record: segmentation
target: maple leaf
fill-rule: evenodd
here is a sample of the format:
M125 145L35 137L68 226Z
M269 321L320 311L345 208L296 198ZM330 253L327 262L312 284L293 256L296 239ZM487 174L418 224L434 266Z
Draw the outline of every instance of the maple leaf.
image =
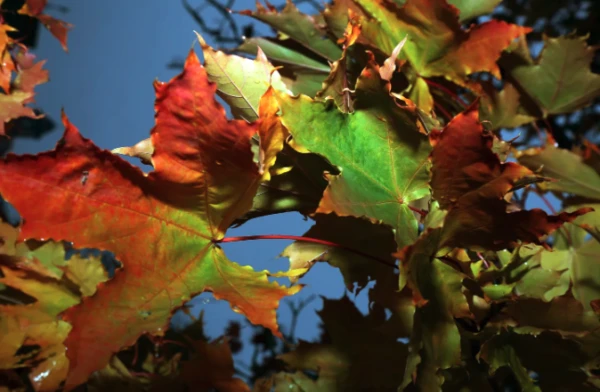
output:
M505 80L503 90L497 91L490 83L482 84L483 92L481 100L480 115L483 121L491 123L491 129L495 130L503 128L514 128L535 121L535 117L527 113L522 102L523 98L516 87L511 83Z
M502 163L496 153L492 150L494 135L485 131L478 119L478 106L477 101L464 112L458 115L441 131L431 131L430 138L434 147L431 155L432 165L432 175L431 184L434 199L440 203L440 207L449 210L444 223L443 246L469 247L499 250L515 244L519 241L541 244L541 237L554 231L564 223L590 211L586 209L550 216L540 209L507 213L507 203L503 198L513 188L542 180L525 167L512 162Z
M523 391L538 392L542 391L535 383L530 376L528 370L522 364L507 334L495 336L483 344L479 357L490 364L489 374L493 375L500 367L508 367L514 373L519 384Z
M1 57L0 66L0 88L6 93L10 93L10 87L12 79L12 73L15 69L15 65L11 55L10 51L6 50L4 52L0 52L0 59Z
M0 94L0 135L5 135L5 127L7 122L20 117L28 117L36 119L42 117L41 115L37 115L31 107L24 106L32 100L34 95L33 92L17 91L12 92L11 94Z
M343 38L339 40L343 42L343 50L341 58L331 64L331 70L328 76L323 83L321 90L316 93L316 100L326 101L333 100L342 113L349 113L353 112L353 99L351 98L350 83L348 79L347 64L347 52L349 47L353 45L360 35L360 25L356 17L350 17L346 30ZM352 13L351 9L349 12Z
M595 261L600 250L600 238L593 233L600 233L600 204L586 204L566 208L567 212L575 211L582 208L590 208L595 211L579 217L570 223L566 224L561 231L555 233L555 251L563 256L558 267L567 268L572 283L571 290L574 298L580 301L586 311L593 308L592 302L600 297L600 269ZM588 238L590 233L592 238Z
M501 0L448 0L448 3L456 7L459 11L459 20L462 22L480 16L492 13L496 6L501 3Z
M28 243L14 244L19 228L5 227L3 231L2 238L5 244L13 244L6 256L0 258L0 283L25 294L35 302L9 305L0 305L0 329L2 338L0 338L0 369L21 367L25 364L31 367L29 378L37 391L53 391L58 389L68 370L68 362L63 342L71 329L69 324L57 318L58 314L81 301L80 295L89 296L94 294L98 285L109 278L99 258L85 258L75 255L66 262L63 244L49 242L40 244ZM31 351L27 354L19 354L19 350L29 346L38 346L37 350Z
M230 105L234 117L244 119L251 123L258 118L258 111L260 99L270 86L281 91L288 91L279 74L268 61L265 55L259 47L254 60L233 55L228 55L209 46L200 35L196 33L198 40L203 51L205 61L204 66L209 76L209 80L217 84L217 92L221 98ZM238 72L241 68L245 72Z
M289 41L271 38L255 37L245 39L244 42L235 50L252 55L256 55L259 48L263 51L266 56L272 61L283 64L287 67L299 68L307 71L320 72L326 74L329 72L329 66L310 57L298 51L294 48L290 48Z
M600 175L591 167L585 164L582 157L570 151L549 144L542 148L532 148L518 153L517 157L520 163L532 170L546 177L556 180L539 184L542 189L561 192L565 192L593 199L600 200Z
M339 245L336 247L310 242L297 241L285 248L281 255L290 259L290 271L304 268L309 269L318 262L324 261L339 269L342 274L347 290L359 294L371 280L376 284L369 290L368 296L371 303L390 310L389 324L399 333L410 335L414 308L410 294L405 291L398 292L398 274L394 272L395 260L392 254L397 250L393 232L387 225L371 223L368 219L351 217L340 217L333 214L314 214L315 223L303 236L326 241ZM295 277L291 281L295 281L299 278Z
M250 16L271 26L288 37L296 41L309 50L320 56L330 61L335 61L341 57L341 49L331 40L325 37L325 32L319 29L313 18L300 12L291 0L287 0L284 9L280 12L274 7L267 3L267 9L257 1L256 6L256 11L245 10L239 13Z
M591 72L590 67L596 48L586 45L587 36L571 36L552 38L544 35L544 47L538 58L534 62L527 52L519 51L501 61L503 68L507 70L512 80L518 84L519 88L536 102L544 118L550 114L556 114L572 112L589 104L600 92L600 75Z
M213 99L216 86L209 83L206 72L192 50L186 61L183 73L166 83L156 83L156 124L150 136L155 149L152 159L155 170L147 175L109 152L100 149L82 137L64 116L65 134L55 150L35 156L10 156L0 163L0 192L25 217L21 238L49 238L72 241L76 247L89 247L112 251L125 267L98 293L81 304L68 310L62 317L74 326L65 343L70 364L66 387L70 389L85 381L90 373L103 367L114 352L133 343L141 333L160 334L166 326L172 312L197 293L208 290L217 298L227 300L254 323L263 325L280 336L274 314L280 299L299 290L299 286L287 288L268 281L267 272L254 272L250 266L243 267L231 262L214 242L220 240L231 223L249 209L261 179L250 149L250 140L259 127L239 120L228 122L223 108ZM88 180L80 181L85 171Z
M24 105L34 101L34 87L48 81L48 71L41 68L46 61L34 62L35 56L26 50L19 48L14 57L14 62L10 52L6 50L3 55L4 61L0 69L0 87L4 90L4 94L0 93L0 135L6 135L5 123L20 117L28 117L36 119L44 117L35 113L33 109ZM13 71L17 72L11 87L11 82L13 78Z
M402 107L391 98L389 92L389 83L380 79L378 66L372 60L357 81L356 92L355 112L351 114L342 113L336 108L301 95L297 97L276 93L277 100L282 111L281 120L292 135L296 147L322 155L340 169L341 174L329 177L329 185L324 194L317 212L326 213L334 212L341 216L365 216L391 225L396 231L396 240L401 246L410 243L417 237L417 221L408 204L428 194L428 160L429 148L425 136L420 131L414 109Z
M9 32L13 32L17 30L8 25L4 24L0 24L0 54L4 58L5 55L8 49L8 45L12 44L13 42L12 38L8 35Z
M425 77L442 76L456 82L464 80L466 76L472 73L486 71L499 77L499 70L496 63L502 51L517 37L530 31L532 29L494 20L478 25L467 31L463 30L459 22L459 11L444 0L408 0L400 7L391 1L381 0L374 1L356 0L354 1L364 9L366 15L362 23L363 36L366 42L376 47L389 56L398 42L408 35L409 39L406 44L404 54L400 58L407 58L418 74Z
M294 350L278 357L293 369L314 371L319 374L316 380L308 377L302 372L291 373L284 377L275 378L275 386L279 385L279 381L284 385L297 385L301 390L312 391L343 391L388 390L395 389L402 378L401 369L407 353L407 347L397 340L402 336L397 330L385 328L387 321L383 312L371 312L366 316L362 315L347 296L337 300L324 300L323 308L319 313L331 342L317 343L301 342ZM347 328L351 325L352 329Z
M209 343L202 340L196 340L191 342L195 352L193 357L189 360L182 363L181 376L188 386L194 390L203 391L211 391L214 389L225 392L238 392L250 391L248 385L239 378L234 378L234 370L232 354L227 341L215 342Z
M236 222L241 223L246 220L261 216L283 212L296 211L306 215L314 212L317 208L327 185L327 180L322 176L323 172L337 173L336 169L329 164L320 156L316 154L306 154L300 153L284 143L284 148L277 158L276 162L271 170L271 177L269 181L262 182L253 201L252 209L243 217Z
M19 50L16 55L15 58L18 71L17 75L14 81L14 88L22 91L31 93L37 85L48 82L49 78L48 71L42 68L46 61L35 62L35 55L25 50Z
M438 374L438 369L446 369L461 364L461 337L454 318L473 318L468 303L461 289L464 275L437 258L442 238L442 229L430 229L421 235L415 243L402 249L398 256L402 263L402 274L413 293L417 307L414 318L413 331L410 342L411 349L407 360L402 389L412 382L422 390L438 390L443 381Z
M67 44L67 34L72 25L43 13L48 0L26 0L22 8L17 12L20 14L27 15L38 19L60 43L62 47L65 51L68 51Z

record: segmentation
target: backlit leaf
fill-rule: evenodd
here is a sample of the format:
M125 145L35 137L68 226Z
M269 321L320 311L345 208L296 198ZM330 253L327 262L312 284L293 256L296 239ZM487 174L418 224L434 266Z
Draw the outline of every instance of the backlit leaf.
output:
M351 114L342 113L336 108L301 95L297 98L282 94L276 94L282 113L282 121L294 138L294 143L312 152L321 154L340 169L341 175L328 177L330 182L317 211L324 213L334 212L338 215L365 216L391 225L396 231L396 240L401 245L407 244L416 238L417 220L407 204L428 194L428 162L429 147L425 136L420 133L415 112L409 108L399 106L389 95L389 89L379 76L379 67L372 63L363 71L357 82L355 112Z
M23 6L18 13L37 18L60 43L63 49L67 52L67 34L69 29L73 27L72 25L43 13L43 12L48 0L26 0Z
M390 1L381 1L355 0L366 12L366 18L361 22L364 39L388 55L392 53L394 47L408 34L409 38L402 58L406 58L419 74L424 77L445 76L451 80L458 81L472 73L486 71L498 75L499 71L495 63L504 49L517 37L530 31L530 29L493 20L476 26L467 31L462 29L458 19L459 11L444 0L408 0L400 8Z
M517 186L540 181L529 169L512 162L501 163L500 159L492 150L494 136L485 130L478 120L478 105L472 105L466 111L458 115L441 131L433 131L430 136L434 146L431 157L432 161L432 177L431 184L434 198L440 203L441 208L449 209L444 226L442 244L446 246L460 246L499 250L515 244L519 241L541 244L541 237L554 231L562 225L589 211L589 209L583 209L569 213L564 212L555 216L549 216L542 209L525 210L514 212L507 212L508 203L503 199L510 190Z
M582 157L570 151L556 147L552 145L547 145L542 148L533 148L523 152L518 155L519 162L532 170L557 181L548 181L539 185L544 189L562 192L566 192L586 197L592 199L596 199L600 200L600 175L591 167L583 163Z
M66 262L63 244L49 242L38 246L22 243L17 246L14 255L0 261L0 283L25 294L36 301L32 304L10 305L0 305L0 337L0 368L13 368L27 365L32 368L28 376L37 391L53 391L57 389L68 373L68 361L63 343L72 326L56 317L60 313L81 301L78 291L84 296L91 296L99 284L109 279L99 258L83 258L76 255ZM37 344L38 349L28 354L19 354L19 349Z
M300 12L291 0L288 0L284 9L280 12L271 5L267 3L267 9L258 2L256 4L256 11L245 10L240 13L251 16L271 26L288 37L296 41L308 49L330 61L335 61L341 57L341 49L331 40L326 37L323 31L318 28L313 18Z
M285 46L283 41L269 39L258 37L246 39L236 50L249 54L255 55L260 47L269 60L280 63L287 67L298 67L303 69L326 74L329 72L329 67L324 63L315 60L303 54Z
M590 67L596 48L586 45L587 36L570 36L554 38L544 36L545 45L538 59L530 64L526 59L514 64L507 64L511 76L519 85L538 105L544 116L551 114L567 113L581 108L589 104L600 92L600 76L591 72Z
M289 289L268 281L266 272L257 272L229 261L213 241L221 239L229 225L250 208L260 177L250 149L250 139L257 131L257 125L250 125L243 121L227 121L224 110L212 97L217 86L209 84L206 73L194 53L190 52L183 73L166 84L157 82L156 121L152 134L154 171L147 175L109 152L100 149L81 137L75 127L65 118L65 135L55 150L35 156L11 157L0 163L0 191L26 219L21 232L23 238L49 238L72 241L76 247L91 247L112 251L125 267L97 293L81 304L68 310L63 317L74 326L65 343L70 364L66 388L72 388L85 381L92 372L104 367L114 352L133 343L141 333L162 334L172 312L196 294L208 290L217 298L224 299L255 323L264 325L279 335L275 313L280 298L298 291L298 286ZM84 170L88 176L85 184L80 180Z
M536 118L526 113L521 104L521 95L514 85L506 81L502 90L498 91L491 85L484 85L486 94L482 96L480 111L481 120L491 123L491 129L514 128L534 121Z
M501 3L501 0L448 0L448 4L449 3L459 9L459 13L460 21L464 21L480 16L492 13L492 12L497 5Z
M259 50L254 60L224 53L216 50L209 46L197 32L196 34L204 55L206 72L208 73L209 80L217 84L217 92L221 98L230 105L233 116L252 122L258 118L258 111L260 99L270 85L281 91L288 91L281 79L280 75L268 61L263 52Z

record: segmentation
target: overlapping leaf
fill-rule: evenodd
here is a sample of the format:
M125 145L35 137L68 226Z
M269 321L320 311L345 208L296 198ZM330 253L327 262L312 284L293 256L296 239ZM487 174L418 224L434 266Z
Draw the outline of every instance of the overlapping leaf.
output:
M294 138L295 143L302 148L322 155L341 170L341 175L328 177L330 182L324 194L317 212L328 213L334 212L339 215L365 216L388 224L396 230L396 240L401 245L409 244L416 238L417 220L407 204L428 194L428 162L429 146L417 123L417 115L414 108L401 106L390 97L388 83L380 79L378 67L373 60L357 80L355 110L354 114L346 114L325 103L317 102L305 96L293 97L283 94L275 94L282 112L281 119Z
M519 162L530 169L556 181L549 181L539 185L544 189L560 192L566 192L592 199L600 200L600 175L591 167L583 163L583 158L572 152L551 145L547 145L542 148L534 148L521 152L518 156Z
M0 115L0 135L6 135L6 123L20 117L41 118L32 108L27 105L34 101L34 87L48 81L48 72L42 68L44 61L35 63L35 56L27 51L24 46L19 46L7 33L17 31L13 28L4 24L0 24L0 90Z
M364 40L389 56L397 43L407 35L409 36L404 55L419 74L424 77L443 76L455 81L459 81L469 74L477 72L488 71L495 75L500 75L496 62L502 52L511 42L515 38L530 31L530 29L493 20L476 26L467 31L463 30L459 22L459 11L444 0L430 0L426 1L408 0L400 7L389 1L378 1L356 0L356 3L364 9L367 17L362 23Z
M209 76L209 80L217 84L217 92L221 98L230 105L234 117L252 122L257 119L260 99L270 85L281 91L288 91L279 74L269 62L260 48L256 54L256 59L252 60L234 55L228 55L209 46L199 34L196 34L202 48L205 60L204 65Z
M94 294L98 285L109 278L99 258L85 258L75 255L66 262L63 244L51 242L42 244L26 243L15 245L18 230L6 226L2 236L3 244L13 246L4 248L5 254L0 257L0 282L5 288L0 291L1 298L8 299L13 298L16 303L12 303L0 305L0 368L5 369L30 366L29 378L37 391L53 391L59 388L68 371L68 362L63 342L71 329L68 323L57 318L58 314L80 302L82 296L90 296ZM24 297L10 293L9 289L25 295ZM27 348L38 346L34 351ZM19 305L19 299L24 300Z
M208 343L202 340L192 341L195 357L183 363L181 375L189 387L199 391L210 391L214 389L225 392L239 392L250 391L248 385L239 378L234 377L234 371L232 354L227 341L216 342Z
M394 269L395 261L392 255L397 249L391 228L382 224L374 224L365 219L350 217L339 217L333 214L314 214L315 224L304 236L330 242L340 246L335 247L322 244L298 241L287 247L281 255L290 258L290 271L302 268L311 268L316 262L325 261L339 269L343 276L347 290L359 293L371 281L375 281L375 285L369 292L369 301L391 311L390 323L397 332L407 336L411 334L414 308L410 294L405 290L398 293L398 276Z
M511 77L525 93L535 101L544 117L550 114L568 113L588 105L600 92L600 75L594 74L590 69L590 65L593 59L595 48L586 44L587 36L571 36L552 38L544 36L545 45L538 59L534 61L529 57L529 53L520 52L502 62L503 66L509 72Z
M214 241L220 239L229 225L250 208L260 177L250 149L250 140L259 127L242 121L227 122L224 110L213 99L216 86L209 84L206 72L192 51L187 59L183 73L166 84L157 82L156 125L152 132L154 172L147 175L107 151L101 150L82 137L65 117L65 135L55 150L35 156L11 156L0 164L0 191L5 198L14 204L25 220L21 238L49 238L72 241L77 247L92 247L112 251L125 266L100 292L82 304L68 310L63 318L74 326L65 343L70 365L66 388L71 388L85 381L91 372L104 367L113 353L130 344L142 333L161 334L173 310L197 293L210 289L217 298L224 299L255 323L264 325L279 334L274 313L280 298L298 291L299 287L287 288L268 282L266 271L257 272L229 261Z
M439 202L441 207L449 210L445 220L442 245L449 246L474 247L488 249L503 249L520 241L541 244L540 238L554 231L562 225L589 211L589 209L583 209L568 213L564 212L556 216L550 216L540 209L535 209L527 211L507 212L507 202L503 199L507 193L517 187L540 181L529 169L512 162L502 163L492 149L494 136L486 132L478 119L478 105L473 105L464 112L458 115L441 131L433 131L430 136L434 146L431 157L432 161L432 181L433 197Z
M325 32L318 28L317 24L313 18L300 12L291 0L288 0L284 9L280 12L274 7L267 3L267 9L258 2L256 4L256 11L245 10L240 13L251 16L261 21L270 25L286 36L296 41L309 50L322 57L330 61L335 61L341 57L341 49L331 40L325 37Z
M472 317L467 300L462 292L463 274L441 261L437 256L442 230L434 229L426 232L412 245L405 248L398 255L402 262L402 271L418 306L415 316L410 344L411 348L402 384L403 388L412 382L421 390L438 390L443 383L443 378L438 374L438 370L460 365L461 361L461 337L454 318Z
M60 43L63 49L67 52L67 36L68 30L73 26L63 21L55 18L43 13L45 7L46 7L48 0L26 0L23 6L18 13L37 18L50 32Z
M373 313L364 317L346 296L337 301L325 300L323 309L319 313L330 339L328 343L316 343L300 342L295 350L280 356L290 369L297 369L299 372L288 374L284 377L274 377L276 391L279 385L295 385L299 390L312 391L337 391L394 390L401 380L403 364L407 353L407 346L397 341L400 336L397 331L385 329L386 322L384 313ZM302 371L316 371L319 377L315 380L306 376Z

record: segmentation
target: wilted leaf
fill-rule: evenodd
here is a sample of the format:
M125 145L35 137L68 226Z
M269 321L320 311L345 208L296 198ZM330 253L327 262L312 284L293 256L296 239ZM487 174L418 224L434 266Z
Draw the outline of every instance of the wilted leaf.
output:
M154 152L154 147L151 138L149 138L141 141L131 147L120 147L112 150L111 152L115 154L119 154L139 158L143 164L153 165L151 159Z
M287 288L268 282L266 271L257 272L229 261L213 241L221 239L231 223L249 209L260 178L250 150L250 140L258 128L243 121L227 121L224 110L213 98L216 87L208 82L206 73L194 53L190 52L183 73L168 83L157 83L156 125L152 132L154 172L146 176L141 171L107 151L101 150L80 136L76 128L65 119L66 132L56 150L35 156L11 157L1 163L0 191L26 219L21 232L24 238L47 238L72 241L76 247L90 247L112 251L125 266L102 290L79 306L69 309L63 317L74 326L65 343L70 363L67 389L85 382L90 373L105 366L113 353L134 342L141 333L161 334L172 312L196 294L209 289L216 298L227 300L254 323L261 324L279 334L274 313L280 298L298 291L299 287ZM84 171L88 173L87 181L82 184L81 177Z

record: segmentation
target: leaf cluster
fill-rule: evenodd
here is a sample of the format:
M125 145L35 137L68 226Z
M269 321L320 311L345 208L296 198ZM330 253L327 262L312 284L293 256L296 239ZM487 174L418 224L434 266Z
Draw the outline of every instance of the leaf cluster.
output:
M249 38L236 49L255 58L217 51L198 36L204 62L191 50L180 74L168 82L155 82L155 124L148 138L131 147L103 150L84 138L63 113L64 135L54 150L34 155L10 155L0 161L0 193L24 218L18 227L1 225L0 292L0 360L7 384L44 390L88 389L245 391L251 388L235 374L230 348L239 344L239 327L231 326L228 339L207 342L199 319L183 333L169 329L170 316L200 292L211 292L265 331L254 338L269 360L251 367L254 390L359 391L369 390L484 391L516 387L521 390L597 390L600 314L600 149L591 139L571 150L558 147L549 131L538 146L525 149L500 139L500 130L543 121L590 106L600 93L600 76L589 69L596 49L580 36L544 37L544 48L537 58L530 56L526 36L533 29L493 19L466 27L463 22L490 13L499 1L435 0L336 0L318 15L305 15L290 1L281 11L268 3L242 13L268 24L278 32L275 38ZM313 227L282 253L291 261L287 272L257 271L229 260L219 244L245 239L225 236L229 228L257 217L297 210L314 221ZM375 281L369 291L370 313L363 315L348 297L325 301L320 314L324 332L319 341L307 342L282 334L275 315L281 300L303 289L302 278L319 261L338 268L349 291L359 292ZM40 83L39 68L20 66L16 43L6 37L5 52L14 61L17 78L4 84L3 124L30 112L15 97ZM65 249L92 248L112 252L121 264L112 277L98 258L66 257ZM28 1L22 12L43 19L44 1ZM148 173L122 159L119 154L137 157L150 168ZM228 119L216 95L228 104L234 119ZM527 208L536 197L549 208ZM286 236L257 235L247 239L278 239ZM289 279L289 285L272 281L276 277ZM25 71L36 68L35 78Z

